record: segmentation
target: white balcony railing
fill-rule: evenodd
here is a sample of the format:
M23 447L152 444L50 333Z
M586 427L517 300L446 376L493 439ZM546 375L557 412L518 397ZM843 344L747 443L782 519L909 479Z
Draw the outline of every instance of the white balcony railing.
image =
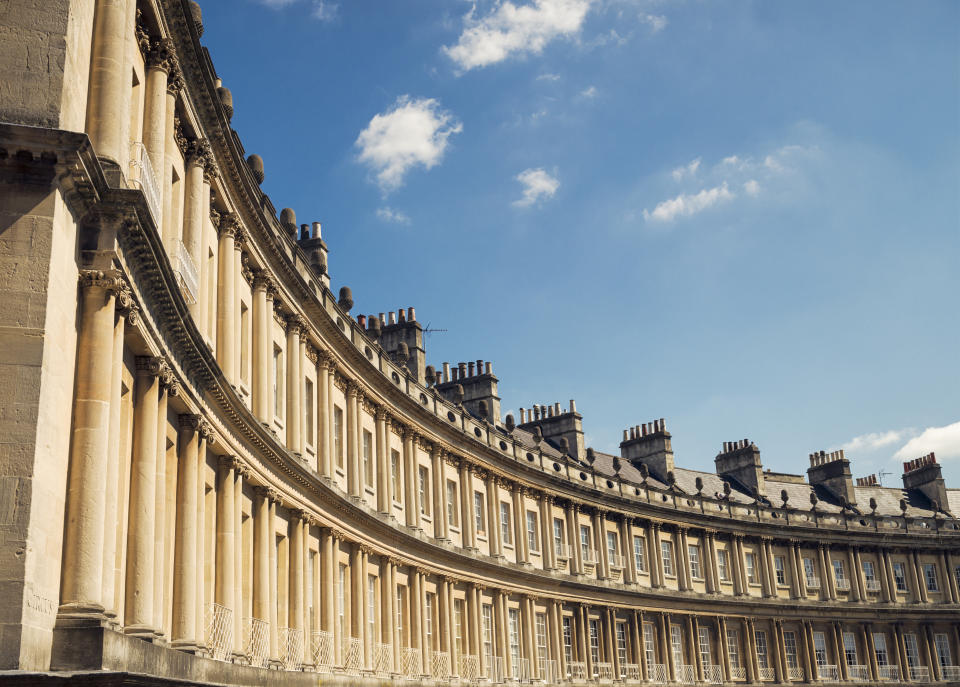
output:
M819 577L815 576L806 576L805 581L805 586L809 589L820 589L821 585Z
M722 665L708 664L703 666L704 676L705 683L713 684L723 684L723 672Z
M930 672L928 666L911 666L909 669L909 675L911 680L917 682L930 682Z
M625 565L625 560L623 556L619 554L613 553L609 553L609 563L610 567L616 569L620 570L624 569Z
M502 684L505 680L505 662L504 657L489 655L485 657L486 677L489 682L495 684Z
M866 579L865 582L865 588L868 593L879 593L881 589L881 584L879 580L873 579Z
M448 652L433 652L431 656L431 676L435 678L448 678L450 675L450 656Z
M318 672L328 672L333 668L334 647L333 634L328 631L314 631L311 635L311 652L314 664Z
M831 680L835 681L839 679L839 672L836 665L825 665L817 665L818 678L821 680Z
M458 669L460 680L464 682L472 683L477 682L480 676L479 667L479 661L477 656L469 655L460 655L458 658Z
M233 647L233 629L232 610L219 604L211 603L207 605L206 613L205 632L206 644L211 658L222 661L230 660Z
M769 667L759 667L759 677L760 681L771 681L775 680L775 672L773 668L768 666Z
M641 670L639 664L629 663L621 664L621 679L628 681L641 681Z
M567 663L568 676L571 680L578 681L586 680L586 662L571 661Z
M344 670L349 673L358 674L363 667L364 655L363 641L358 638L349 637L342 647L343 654L341 664Z
M393 656L392 648L389 644L375 643L373 647L372 658L373 665L372 668L375 673L379 675L387 675L392 672Z
M558 560L565 561L569 559L569 553L566 544L562 542L558 543L555 543L555 555Z
M522 657L511 661L511 678L516 681L521 682L529 682L531 678L530 673L530 660Z
M745 667L741 666L737 667L731 665L730 672L732 680L746 680L746 671Z
M558 661L539 656L538 661L538 679L548 684L557 684L560 680Z
M185 301L189 304L196 304L199 292L199 273L196 265L183 242L177 239L173 239L169 242L168 249L170 256L171 266L174 272L183 295Z
M613 664L609 662L598 662L594 664L594 677L600 680L609 682L613 680L614 671L613 670Z
M302 669L303 659L303 629L285 628L279 628L278 639L278 649L280 654L279 658L285 670L294 671Z
M677 681L682 684L694 684L696 681L696 673L694 665L681 665L677 667Z
M895 665L879 665L877 669L878 673L878 679L886 681L900 681L900 675L899 666Z
M805 677L804 669L800 666L793 666L787 668L788 679L791 681L803 681Z
M420 649L416 648L402 648L400 655L400 674L405 677L412 679L420 679L423 674L422 663L422 653Z
M243 624L244 634L243 642L244 652L252 666L260 667L264 666L269 648L269 622L252 617L246 618Z
M581 549L581 553L582 563L585 565L596 565L597 561L597 552L592 549Z
M130 158L130 180L133 185L143 191L155 224L160 227L162 219L162 207L160 189L155 177L153 167L145 146L141 143L135 141L131 143Z
M865 681L870 681L869 667L865 665L848 665L848 671L850 680Z
M850 580L843 578L839 578L835 580L836 589L840 591L850 591Z
M666 684L669 678L668 669L667 665L663 664L651 663L653 664L648 664L648 681L661 684Z
M949 681L955 681L960 680L960 666L952 665L943 665L941 668L943 679Z

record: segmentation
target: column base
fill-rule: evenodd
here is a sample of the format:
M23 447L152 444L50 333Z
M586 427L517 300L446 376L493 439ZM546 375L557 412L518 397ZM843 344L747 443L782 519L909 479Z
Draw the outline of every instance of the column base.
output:
M180 640L174 640L169 643L170 648L181 652L196 655L200 653L201 649L194 640L178 639Z
M144 624L126 625L122 630L123 634L152 642L158 637L158 633L152 628Z
M61 619L70 620L84 620L95 621L98 623L109 623L111 618L106 612L104 607L100 604L79 602L73 602L60 605L57 614L57 624Z

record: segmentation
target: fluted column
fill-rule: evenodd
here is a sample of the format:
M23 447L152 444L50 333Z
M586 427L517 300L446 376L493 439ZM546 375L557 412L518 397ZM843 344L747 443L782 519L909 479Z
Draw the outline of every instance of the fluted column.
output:
M667 671L670 683L677 680L677 670L673 658L671 646L670 625L669 613L661 613L659 617L660 622L661 646L663 649L665 656L664 662L667 666Z
M480 605L481 605L480 592L476 584L469 584L467 588L467 614L469 622L470 645L469 643L468 653L474 655L480 663L480 674L483 675L485 671L482 658L482 644L481 631L482 625Z
M917 582L918 598L921 603L928 603L929 601L926 586L926 581L923 574L918 552L914 550L910 552L911 560L911 565L909 565L913 570L913 574L916 578Z
M605 519L605 512L599 509L595 509L591 517L594 534L595 545L598 562L598 577L603 578L610 578L610 565L608 551L606 544Z
M649 667L645 650L644 641L644 613L641 609L632 613L633 620L634 645L636 648L636 660L640 667L642 681L650 681Z
M760 557L762 562L762 569L766 597L775 597L777 588L776 583L776 577L772 552L772 541L766 537L760 539L761 547Z
M172 64L167 77L164 122L162 170L161 175L157 180L163 195L163 239L168 251L176 249L181 241L183 228L179 217L174 216L174 198L173 171L174 162L185 150L186 141L177 129L176 105L180 93L184 87L182 72L177 64Z
M799 598L806 598L808 594L806 583L806 572L803 566L802 555L801 551L799 547L799 542L795 542L792 547L795 558L795 563L798 573L798 577L797 579L799 591Z
M844 681L849 681L849 673L845 658L843 647L843 630L840 621L833 621L832 626L834 640L834 644L837 648L838 668L840 679Z
M753 625L750 619L744 618L741 622L741 636L743 637L742 648L742 653L746 669L748 683L752 683L757 681L756 658L756 653L754 645Z
M268 500L268 514L267 518L269 530L268 535L268 580L270 604L268 609L269 631L269 662L275 665L279 663L280 654L279 639L279 625L278 550L275 526L277 517L276 508L280 501L279 494L271 491L271 496Z
M800 586L800 579L803 571L799 568L797 549L797 540L789 540L789 546L790 576L791 598L796 599L801 598Z
M236 598L235 589L235 553L237 525L234 521L236 512L235 503L235 471L238 465L235 456L221 456L219 461L216 494L216 554L215 603L233 610L235 614L240 614L240 609L235 607Z
M133 424L133 443L131 460L125 603L124 633L151 638L155 632L153 607L154 541L154 521L156 513L156 477L159 375L163 360L152 357L138 357L136 361L136 377L134 385Z
M620 519L618 525L620 537L620 542L621 553L624 559L624 580L626 583L635 584L637 580L636 562L633 550L633 534L632 529L633 525L631 517L625 517Z
M742 535L738 534L733 534L730 540L730 557L733 565L734 591L736 596L743 596L746 592L746 588L743 570L743 564L741 544L742 542Z
M716 564L715 533L710 530L704 530L704 559L703 564L705 571L705 575L706 589L708 593L713 594L718 593L720 588Z
M614 637L616 626L613 609L607 607L603 612L602 619L602 623L604 627L603 636L603 642L605 657L608 662L612 663L615 679L619 679L620 675L620 670L618 653L615 649Z
M99 617L104 613L103 580L106 506L103 491L108 469L109 428L114 348L115 314L115 298L123 283L116 273L85 270L80 275L81 298L73 418L67 492L66 521L59 616L64 617Z
M127 58L128 42L132 36L134 28L130 21L129 0L97 0L95 10L89 85L89 112L87 130L96 154L120 165L126 158L124 146L129 142L123 139L121 123L129 122L130 92L130 66Z
M190 651L196 650L200 637L200 630L197 626L198 586L197 564L198 536L198 481L199 449L204 423L199 415L180 415L179 420L177 491L177 517L175 539L173 627L171 631L172 647Z
M154 612L155 616L154 627L159 635L169 634L166 618L170 601L165 580L168 556L167 551L167 498L167 452L168 398L178 396L180 392L179 384L174 378L169 366L164 365L160 378L161 386L158 398L157 460L154 534Z
M352 382L348 383L346 403L347 407L347 470L348 494L355 498L360 498L362 493L362 479L357 438L359 396L361 392L358 386Z
M511 487L511 493L514 515L515 545L516 562L525 566L530 564L529 553L529 545L526 532L526 514L524 505L523 490L518 486L515 485Z
M244 602L244 586L243 582L245 566L249 563L245 562L242 530L243 514L243 490L244 478L250 476L249 468L238 461L235 466L233 487L234 495L234 512L233 516L234 528L234 555L233 559L234 577L233 627L234 637L234 656L245 656L246 648L243 642L243 624L246 606Z
M649 543L652 587L657 588L663 587L665 582L664 578L663 561L660 544L660 524L657 522L650 522L648 529L648 534L647 538Z
M275 492L263 486L256 488L253 507L254 525L253 598L253 617L270 624L272 615L270 609L275 605L271 600L270 567L270 551L272 547L272 525L270 501L275 497ZM269 631L269 636L273 638L275 630L272 626Z
M392 513L392 482L387 445L388 435L387 422L388 414L385 408L378 407L375 414L376 446L376 457L378 478L377 499L378 511L387 514Z
M219 269L217 295L217 325L216 348L217 360L227 379L235 384L239 384L239 380L236 351L236 333L237 329L236 314L236 281L234 253L234 242L239 221L232 215L226 215L219 219L218 236L218 265Z
M696 617L688 614L685 619L688 654L695 669L697 681L703 681L703 671L700 653L697 649L698 621Z

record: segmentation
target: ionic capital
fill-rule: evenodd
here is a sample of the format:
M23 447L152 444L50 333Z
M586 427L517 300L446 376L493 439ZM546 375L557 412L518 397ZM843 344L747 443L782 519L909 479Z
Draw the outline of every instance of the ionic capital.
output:
M165 362L161 357L147 356L136 356L136 372L137 376L150 377L160 377L165 366Z
M80 269L79 278L79 282L82 289L98 288L110 292L116 297L123 291L128 290L126 283L119 270L111 270L103 271Z

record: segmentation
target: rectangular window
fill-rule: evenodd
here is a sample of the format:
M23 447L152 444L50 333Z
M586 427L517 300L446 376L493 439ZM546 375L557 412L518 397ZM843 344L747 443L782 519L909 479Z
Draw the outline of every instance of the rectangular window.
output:
M777 585L786 585L785 559L784 556L778 555L774 557L774 564L776 580Z
M580 528L580 541L583 563L593 562L591 552L591 532L589 526L581 525Z
M844 632L842 636L844 651L844 656L847 666L858 665L858 659L856 641L854 633L850 632Z
M700 562L700 549L698 545L688 545L688 553L691 579L702 579L702 572Z
M740 668L739 634L739 630L733 629L729 629L727 632L727 648L728 656L731 668Z
M275 417L279 418L283 416L283 408L284 396L282 387L284 378L283 354L281 349L275 345L273 354L274 370L273 368L274 377L273 381L274 401Z
M555 549L557 556L564 556L567 554L564 550L564 521L560 518L553 518L553 536Z
M304 413L305 443L310 446L314 446L314 386L312 380L306 378L305 382Z
M828 664L826 641L825 636L823 632L814 632L813 634L816 665L820 667Z
M371 487L375 486L374 467L374 463L372 453L372 434L368 431L363 429L362 436L362 454L365 484Z
M678 625L671 625L670 630L671 652L673 661L675 668L679 669L684 663L682 628Z
M622 622L616 622L616 640L617 654L621 671L621 675L623 675L625 670L624 666L628 663L627 650L627 643L626 624Z
M788 668L798 668L798 659L796 637L795 633L792 631L784 631L784 649Z
M757 582L756 557L754 553L749 552L745 554L746 576L749 584L756 584Z
M546 660L547 656L547 646L546 615L543 613L537 613L535 616L535 629L536 647L538 660Z
M421 515L426 516L430 516L430 500L429 477L428 469L424 466L418 466L418 489Z
M459 655L465 654L464 637L464 607L465 603L463 599L454 599L454 641Z
M532 552L538 552L540 548L539 544L538 523L537 512L528 510L526 513L526 525L528 549Z
M944 633L939 633L934 635L935 645L935 649L938 663L941 667L950 666L952 665L951 651L950 647L949 636Z
M845 581L845 572L844 568L843 561L835 558L832 562L835 580L839 583Z
M427 593L425 596L425 617L426 647L432 651L434 646L433 636L434 618L434 598L436 596L432 593Z
M893 572L896 590L898 592L907 592L908 590L906 575L905 564L901 562L893 562Z
M809 558L803 558L804 575L808 583L816 577L816 572L815 565L813 559Z
M618 538L616 532L606 532L606 540L608 555L608 559L612 566L617 564L615 562L618 555Z
M485 524L485 501L484 494L479 491L474 491L474 516L476 533L479 535L485 534L486 529Z
M633 550L635 562L635 565L637 572L642 572L646 570L645 559L645 539L640 536L633 536Z
M378 642L377 629L380 625L377 621L377 609L379 605L377 602L377 578L372 575L368 575L367 602L367 614L369 633L372 642Z
M519 619L519 609L511 608L508 613L509 648L513 674L519 677L520 640Z
M589 640L590 654L595 675L597 671L597 665L600 661L599 638L599 621L592 619L589 622Z
M397 605L396 626L397 632L401 642L409 645L409 637L406 636L404 630L404 618L406 614L408 604L407 597L407 589L405 586L397 585Z
M446 499L448 523L450 527L459 527L459 509L457 484L452 480L447 480L446 485Z
M240 367L241 381L248 384L250 375L249 368L250 334L250 316L249 309L245 303L241 302L240 321Z
M888 665L888 657L886 641L886 635L883 633L873 633L873 639L875 656L878 666L884 666Z
M569 676L569 666L573 661L572 638L572 618L568 616L564 616L562 619L563 637L563 646L564 654Z
M758 665L761 669L765 669L769 667L766 637L765 631L759 631L755 631L755 640L758 663Z
M931 563L925 563L923 566L924 577L926 585L927 591L934 592L939 591L939 587L937 573L936 565Z
M661 552L663 563L663 567L664 575L674 577L673 556L673 551L672 542L666 541L661 541Z
M876 581L874 562L870 561L863 561L862 565L864 576L864 580L867 582L872 582Z
M729 556L727 550L723 549L717 549L717 558L719 573L719 577L721 581L729 581L730 579Z
M346 578L346 566L343 564L339 564L339 575L337 593L337 600L340 634L342 639L346 633L345 624L345 600Z
M698 646L700 654L701 664L703 666L708 666L713 664L710 632L710 628L701 626L698 631Z
M402 501L402 483L400 461L400 456L399 452L395 450L391 450L391 475L393 496L393 500L398 502Z
M642 626L643 636L643 644L647 665L650 666L656 664L656 656L655 633L653 623L649 622L644 622Z
M503 545L512 545L512 536L513 530L511 520L511 508L509 503L505 502L500 502L501 529L502 541Z
M905 653L908 667L912 668L919 665L919 654L917 638L916 634L910 633L905 633L903 636Z
M482 621L483 643L483 657L489 657L493 655L493 631L492 608L492 604L482 604Z
M343 410L338 406L334 406L334 453L336 457L336 463L337 467L342 469L344 465L343 434L344 422Z

